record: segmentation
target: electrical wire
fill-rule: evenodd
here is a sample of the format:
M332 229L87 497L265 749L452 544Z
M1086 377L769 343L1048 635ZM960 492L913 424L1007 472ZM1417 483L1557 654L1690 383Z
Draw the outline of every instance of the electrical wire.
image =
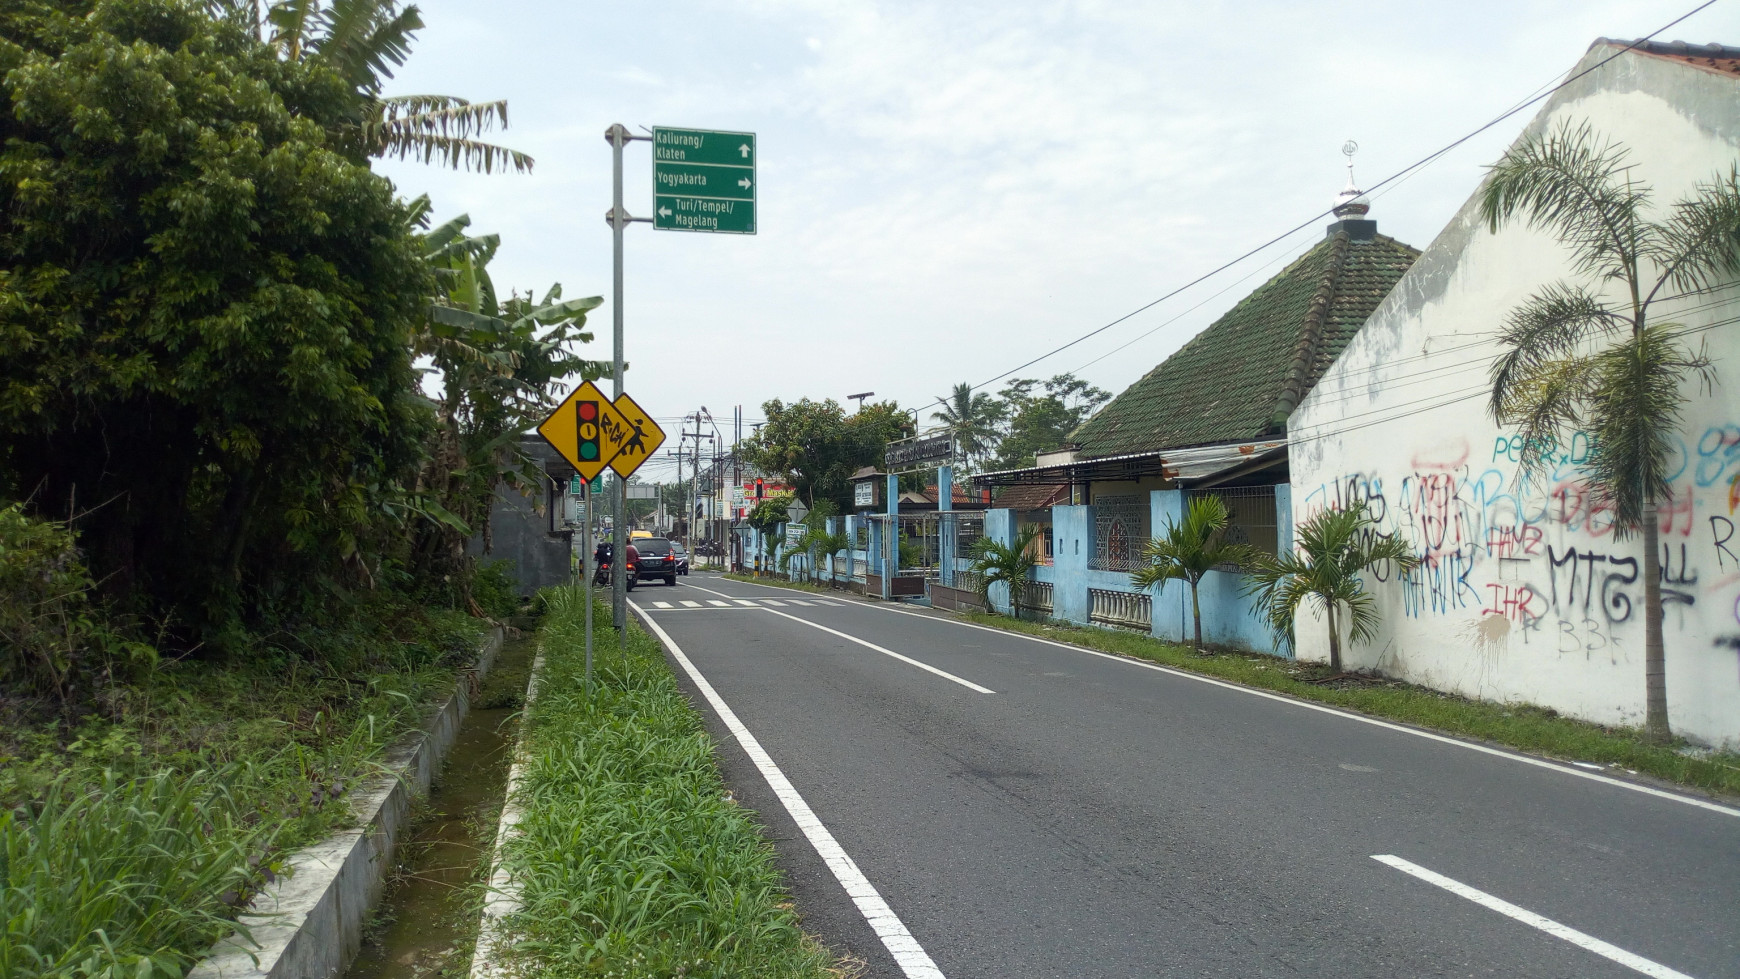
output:
M1569 76L1544 91L1538 91L1487 122L1366 189L1368 194L1400 181L1519 112L1554 94L1574 82L1600 69L1625 54L1715 4L1719 0L1707 0L1586 69ZM1304 221L1188 282L1141 306L1011 369L970 387L969 392L978 390L1026 369L1136 316L1237 265L1333 213L1334 207L1312 214ZM946 404L947 399L939 399L911 412L915 418L930 408Z

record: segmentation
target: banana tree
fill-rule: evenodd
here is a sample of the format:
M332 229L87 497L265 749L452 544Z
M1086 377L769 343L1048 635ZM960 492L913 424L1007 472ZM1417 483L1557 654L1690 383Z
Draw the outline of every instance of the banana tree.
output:
M388 96L380 93L384 83L407 60L415 32L424 26L418 7L389 0L205 0L208 12L238 25L275 48L286 61L318 60L331 68L358 96L356 119L331 133L336 142L365 156L420 159L424 163L438 161L447 168L488 171L509 168L529 173L535 161L525 153L475 138L496 125L506 128L508 121L506 100L475 103L456 96L419 94Z
M413 492L424 512L452 517L426 522L418 555L438 569L449 572L465 567L464 542L476 531L482 531L486 553L490 543L487 517L497 489L504 486L528 495L541 494L544 477L538 462L520 447L520 434L553 411L561 395L562 380L577 374L589 380L603 375L607 365L579 357L572 348L593 338L583 329L587 313L602 303L601 296L562 300L560 285L552 286L539 301L513 292L505 301L498 297L487 267L499 244L498 236L467 236L468 218L462 214L423 235L424 253L438 284L419 332L412 339L413 349L439 378L441 393L435 400L436 428Z

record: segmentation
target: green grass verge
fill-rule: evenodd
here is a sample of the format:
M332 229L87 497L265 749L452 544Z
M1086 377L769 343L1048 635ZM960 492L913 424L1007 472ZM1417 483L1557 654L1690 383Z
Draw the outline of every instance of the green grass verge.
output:
M1378 678L1315 683L1329 673L1326 667L1266 655L1223 651L1198 656L1190 649L1134 633L1012 619L1001 615L967 612L955 614L973 623L1042 637L1148 661L1249 686L1561 760L1603 764L1719 794L1740 796L1740 754L1710 753L1699 756L1645 742L1639 729L1606 727L1569 718L1541 706L1478 701L1394 680Z
M349 788L376 770L381 751L423 719L432 700L451 691L457 669L474 659L482 627L463 615L383 601L327 629L258 640L245 653L220 661L166 661L132 685L111 690L107 712L74 720L30 718L13 705L0 727L0 975L15 979L68 976L179 977L214 941L233 930L232 918L254 891L280 871L290 852L350 820Z
M508 922L517 966L534 976L825 977L839 974L829 952L801 930L769 845L752 815L728 797L700 717L684 697L656 639L631 626L626 649L619 651L608 627L597 631L594 687L589 696L584 682L583 602L577 589L548 590L549 610L539 636L545 661L526 729L521 835L506 846L505 862L522 886L522 909ZM595 621L609 623L609 607L599 602Z

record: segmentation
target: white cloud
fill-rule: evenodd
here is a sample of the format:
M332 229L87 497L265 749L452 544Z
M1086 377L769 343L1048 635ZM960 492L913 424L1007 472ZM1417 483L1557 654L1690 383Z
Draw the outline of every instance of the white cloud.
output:
M1644 34L1677 14L1678 2L1407 5L1374 2L1276 3L951 2L944 4L765 0L581 6L531 0L497 3L483 27L458 0L424 0L428 29L396 88L511 99L515 127L503 139L539 157L534 177L480 177L390 166L407 191L430 190L439 215L469 210L478 229L503 233L497 284L541 287L560 279L570 295L609 293L609 151L601 136L609 122L709 126L758 132L761 226L755 238L628 232L629 383L657 415L762 400L873 389L912 405L962 379L980 381L1141 305L1328 206L1343 181L1341 142L1360 140L1359 175L1368 185L1481 123L1571 66L1595 36ZM1422 247L1474 187L1480 169L1521 127L1517 118L1376 200L1380 228ZM1092 367L1090 380L1120 390L1262 279L1258 277ZM1226 285L1218 279L1027 372L1048 375L1094 359ZM635 145L627 155L629 209L644 213L651 194L647 150ZM1700 40L1740 25L1706 16L1675 35ZM1265 257L1282 262L1320 235L1314 225Z

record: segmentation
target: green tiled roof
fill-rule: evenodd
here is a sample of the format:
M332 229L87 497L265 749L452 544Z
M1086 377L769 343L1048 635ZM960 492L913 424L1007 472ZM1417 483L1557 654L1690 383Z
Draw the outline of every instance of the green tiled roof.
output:
M1309 250L1100 410L1071 435L1084 458L1238 441L1285 433L1285 419L1420 254L1418 250L1381 234L1362 235L1359 241L1340 228Z

